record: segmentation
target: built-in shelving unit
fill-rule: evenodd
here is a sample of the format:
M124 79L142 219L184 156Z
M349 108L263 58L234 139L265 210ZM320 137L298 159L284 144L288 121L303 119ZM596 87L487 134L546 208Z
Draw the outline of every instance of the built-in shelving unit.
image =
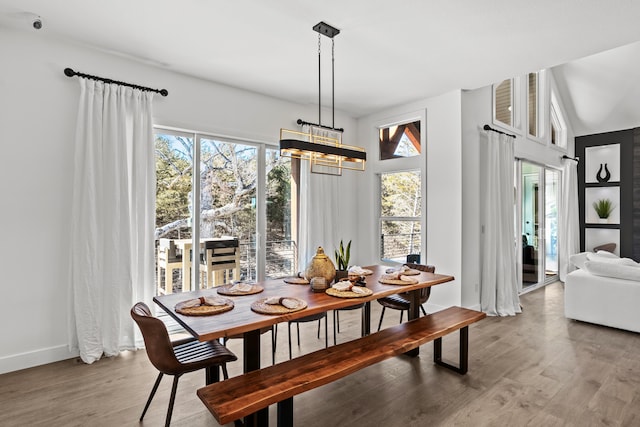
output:
M576 154L580 159L578 167L580 211L581 245L583 251L592 251L594 247L609 243L616 243L615 253L621 256L632 256L633 237L631 231L633 227L633 220L631 215L633 211L633 155L634 133L634 129L580 137L576 138ZM609 199L615 207L608 219L600 219L592 205L602 199Z

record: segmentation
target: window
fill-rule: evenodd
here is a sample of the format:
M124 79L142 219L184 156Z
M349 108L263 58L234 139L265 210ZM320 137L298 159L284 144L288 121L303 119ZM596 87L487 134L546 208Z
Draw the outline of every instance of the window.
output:
M538 94L539 82L538 73L529 73L527 78L528 82L527 88L528 90L527 97L528 95L528 129L529 135L536 137L540 136L539 131L538 112L539 98Z
M419 156L421 151L420 139L420 120L417 121L385 127L379 129L379 138L380 160L384 160L396 158Z
M567 147L567 137L566 126L564 118L554 91L552 89L551 94L550 121L551 135L550 141L551 145L566 149Z
M500 122L509 127L515 126L514 121L514 110L513 112L514 100L513 79L508 79L494 86L494 120Z
M410 254L419 254L421 250L421 194L421 176L419 171L407 171L403 172L385 173L380 174L380 210L381 214L380 221L381 238L380 251L380 259L402 262L406 262L406 256Z

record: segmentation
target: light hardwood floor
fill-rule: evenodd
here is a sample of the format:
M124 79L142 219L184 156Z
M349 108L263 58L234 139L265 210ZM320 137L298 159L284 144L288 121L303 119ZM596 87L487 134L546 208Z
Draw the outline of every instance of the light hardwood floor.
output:
M522 296L523 313L515 317L488 318L470 327L470 350L469 373L463 377L432 364L432 345L423 346L419 358L398 357L368 368L341 380L294 397L295 425L308 427L365 425L378 426L640 426L640 334L567 320L563 316L563 284L557 283ZM148 361L143 350L85 365L73 359L0 376L0 426L138 426L138 418L157 373ZM186 374L180 381L172 426L218 426L194 393L204 383L204 372ZM163 425L170 391L170 380L165 378L145 418L144 426ZM341 313L340 341L357 337L360 310ZM302 324L302 350L294 344L294 352L316 350L324 345L324 340L316 339L316 324ZM286 324L279 327L277 361L288 358ZM445 339L445 357L456 361L457 335ZM399 313L387 310L385 325L397 323ZM228 343L231 349L241 357L241 344L238 340ZM242 369L237 361L229 367L230 375L237 375ZM373 323L377 324L379 305L373 302ZM269 350L269 334L263 336L263 345ZM271 408L271 425L275 425L275 408ZM262 363L271 363L267 350Z

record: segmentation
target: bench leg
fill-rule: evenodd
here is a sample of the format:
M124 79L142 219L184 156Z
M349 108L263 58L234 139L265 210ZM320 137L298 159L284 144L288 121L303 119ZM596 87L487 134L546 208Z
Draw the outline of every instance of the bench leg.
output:
M447 363L442 360L442 338L434 339L434 363L452 370L462 375L466 374L468 369L468 326L467 326L460 329L459 334L460 334L459 367Z
M277 427L294 427L293 418L293 397L277 403Z

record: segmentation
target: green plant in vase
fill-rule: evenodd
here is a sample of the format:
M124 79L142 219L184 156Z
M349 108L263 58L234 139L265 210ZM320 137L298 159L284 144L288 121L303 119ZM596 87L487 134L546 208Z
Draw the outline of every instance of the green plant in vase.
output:
M350 257L351 239L347 244L345 248L342 239L340 242L339 248L335 250L336 270L336 282L340 279L348 276L348 270Z
M592 205L598 216L602 222L607 222L608 219L612 212L615 207L614 203L609 199L600 199L592 203Z

